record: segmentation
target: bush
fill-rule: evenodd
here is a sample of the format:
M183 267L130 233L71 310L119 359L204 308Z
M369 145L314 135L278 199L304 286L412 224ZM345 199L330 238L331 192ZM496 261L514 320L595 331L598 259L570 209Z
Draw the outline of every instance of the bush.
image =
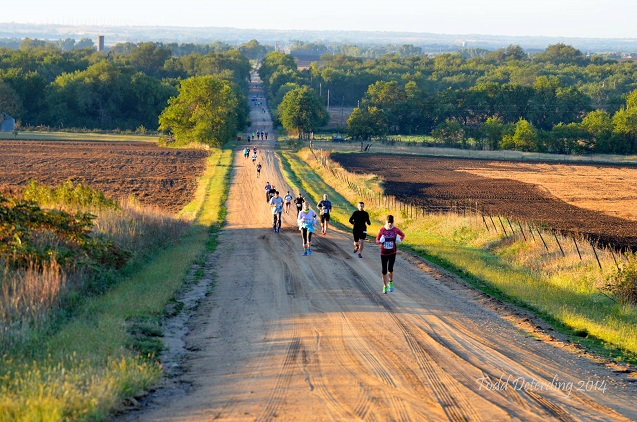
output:
M51 204L75 207L87 208L95 210L108 209L115 209L119 208L118 204L112 199L108 197L101 192L79 183L75 183L70 180L65 181L62 185L53 188L42 185L33 180L29 180L25 189L23 190L22 195L25 200L36 202L43 205L51 205Z
M606 282L605 289L614 295L622 304L637 304L637 252L632 254L627 254L628 262L618 268L616 272L609 276Z

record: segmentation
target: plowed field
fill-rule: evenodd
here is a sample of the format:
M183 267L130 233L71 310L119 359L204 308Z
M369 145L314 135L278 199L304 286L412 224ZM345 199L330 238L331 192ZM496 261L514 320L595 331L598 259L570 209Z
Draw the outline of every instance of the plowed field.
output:
M401 155L371 154L332 154L331 158L349 171L357 173L372 173L381 176L386 194L395 196L403 202L412 202L422 207L460 204L473 205L493 215L509 216L518 220L544 224L560 231L582 234L606 244L637 250L637 187L634 182L637 178L637 168L631 167L567 164L519 163L484 160L454 159Z
M144 205L155 206L170 212L175 212L182 208L190 199L196 188L196 178L202 173L208 153L202 150L178 150L162 148L150 143L132 142L82 142L60 141L1 141L0 146L0 188L12 190L24 185L31 178L45 185L54 186L68 180L79 182L101 191L112 198L126 198L132 195Z

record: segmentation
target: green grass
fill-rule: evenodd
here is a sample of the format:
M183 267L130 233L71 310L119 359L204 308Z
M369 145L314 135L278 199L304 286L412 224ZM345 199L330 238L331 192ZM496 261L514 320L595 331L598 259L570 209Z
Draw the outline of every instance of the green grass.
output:
M215 236L223 221L232 159L232 150L213 150L193 201L185 207L184 214L192 216L192 228L178 245L159 252L137 271L130 274L102 296L86 299L71 319L60 327L54 334L37 339L38 349L28 356L5 356L0 374L0 420L106 420L126 397L131 397L142 393L158 382L162 369L152 355L144 357L144 353L157 353L161 348L158 336L161 320L168 304L175 301L176 292L184 286L185 276L193 262L200 261L203 254L215 247Z
M157 142L159 135L127 134L99 133L87 132L60 132L19 131L17 136L10 132L0 132L0 140L36 140L49 141L53 140L58 141L132 141Z
M373 234L382 223L382 218L389 213L396 215L396 224L408 235L401 246L457 274L471 285L500 299L532 311L561 331L595 352L622 361L637 363L637 306L620 304L604 293L599 285L616 270L614 260L609 251L597 251L602 262L603 272L599 267L590 247L579 244L584 259L580 260L574 249L572 240L561 239L566 256L562 256L550 233L544 233L549 247L548 252L539 239L525 241L520 234L513 238L486 228L481 218L450 215L429 215L412 219L399 210L379 209L376 203L367 207L373 224L369 231ZM335 209L355 203L359 194L350 190L346 184L335 178L314 159L305 149L297 153L284 153L290 172L287 178L303 181L303 187L311 193L325 191L332 194ZM347 177L361 187L369 184L372 177L351 174ZM345 213L333 213L333 220L348 227ZM329 188L321 184L329 183Z
M326 192L333 206L330 218L330 224L345 230L350 230L349 216L357 209L355 203L364 198L356 197L345 197L343 191L337 188L335 182L329 183L331 175L327 171L322 172L314 167L309 165L308 161L314 160L314 156L304 150L299 153L294 153L287 151L281 151L282 163L282 171L287 183L296 188L301 187L313 210ZM370 219L376 219L379 225L383 225L384 214L374 209L369 209Z

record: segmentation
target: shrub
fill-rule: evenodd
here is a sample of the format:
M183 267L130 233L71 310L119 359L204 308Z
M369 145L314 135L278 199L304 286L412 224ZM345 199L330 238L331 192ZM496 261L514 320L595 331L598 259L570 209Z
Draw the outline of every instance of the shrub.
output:
M627 254L627 262L621 266L612 274L608 278L606 282L605 289L614 295L621 303L628 304L637 304L637 253Z
M109 198L101 192L79 183L68 180L59 186L53 188L42 185L33 180L29 180L26 187L22 193L23 198L28 201L33 201L43 205L61 205L65 206L86 208L94 210L109 209L118 209L118 205L113 199Z

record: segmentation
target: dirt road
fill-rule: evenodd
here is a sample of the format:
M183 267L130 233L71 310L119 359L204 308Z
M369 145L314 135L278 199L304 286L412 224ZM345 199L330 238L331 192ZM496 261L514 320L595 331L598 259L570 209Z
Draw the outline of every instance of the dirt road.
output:
M190 331L185 337L186 355L181 363L184 369L172 385L188 386L179 392L155 395L143 411L127 415L128 420L166 421L203 420L454 420L637 420L636 388L622 375L554 344L529 336L494 310L482 296L426 264L401 255L397 258L395 273L396 292L385 295L381 293L379 250L369 242L362 260L352 253L350 234L333 231L315 237L312 256L302 256L302 243L293 215L285 215L282 232L273 234L263 186L267 180L284 192L288 191L270 141L257 143L264 170L257 180L254 165L237 150L228 204L227 225L219 236L217 255L210 261L215 280L213 293L206 297L189 323ZM253 110L253 124L274 133L266 120L256 120L262 110Z

